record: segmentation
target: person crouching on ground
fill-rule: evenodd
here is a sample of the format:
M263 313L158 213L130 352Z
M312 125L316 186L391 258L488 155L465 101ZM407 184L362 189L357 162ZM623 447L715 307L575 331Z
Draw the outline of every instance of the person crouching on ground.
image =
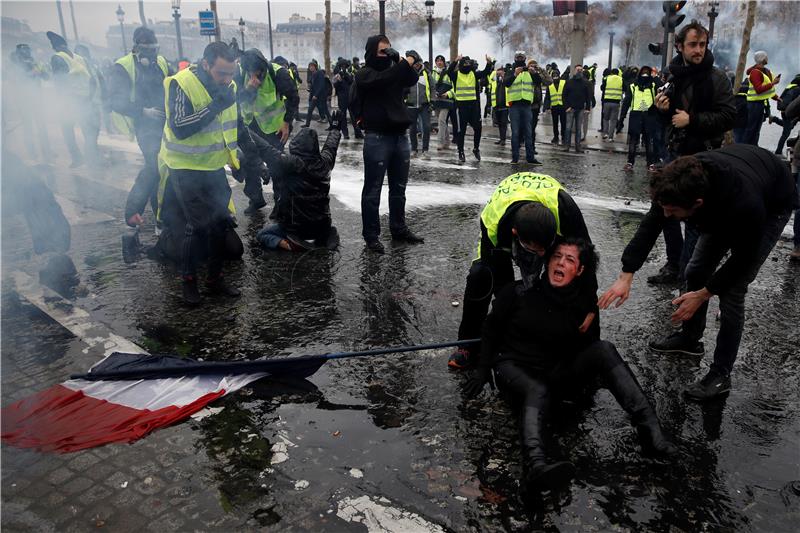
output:
M317 247L336 248L339 243L338 232L332 224L329 202L330 174L334 166L341 135L341 121L346 121L346 115L335 109L332 115L332 129L328 134L323 149L319 149L317 133L312 129L303 129L289 142L290 155L283 154L269 145L262 153L267 159L267 164L285 185L285 193L277 200L276 215L277 223L267 225L259 231L256 238L266 249L280 249L290 251L303 251Z
M663 435L656 413L644 394L639 383L612 343L601 339L591 330L583 334L580 328L586 314L593 310L580 295L583 284L594 276L597 262L594 246L580 238L562 238L550 252L545 272L529 289L521 282L510 283L498 295L484 324L479 366L463 387L468 399L477 396L491 379L493 370L499 386L510 392L514 402L521 404L520 423L523 452L523 470L522 489L529 494L559 486L569 481L574 474L574 466L566 461L551 461L543 447L543 428L551 399L561 399L601 378L618 403L631 417L632 423L636 427L643 452L650 455L673 455L678 449Z

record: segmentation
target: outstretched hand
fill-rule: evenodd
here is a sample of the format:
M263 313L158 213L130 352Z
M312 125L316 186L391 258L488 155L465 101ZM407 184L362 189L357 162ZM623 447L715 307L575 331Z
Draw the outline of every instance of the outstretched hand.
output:
M623 272L609 289L602 295L598 301L598 307L601 309L608 309L613 303L616 308L621 306L629 297L633 278L633 274Z

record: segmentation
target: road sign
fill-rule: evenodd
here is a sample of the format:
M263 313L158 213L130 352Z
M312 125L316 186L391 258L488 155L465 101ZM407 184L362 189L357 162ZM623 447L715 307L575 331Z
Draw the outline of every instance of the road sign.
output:
M199 16L200 34L204 36L212 36L216 35L216 21L215 16L213 11L209 10L199 11Z

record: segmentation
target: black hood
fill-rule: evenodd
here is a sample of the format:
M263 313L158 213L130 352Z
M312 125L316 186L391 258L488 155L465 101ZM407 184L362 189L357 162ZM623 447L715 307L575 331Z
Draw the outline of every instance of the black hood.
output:
M384 70L388 68L392 65L391 59L387 57L381 57L377 56L378 45L381 41L388 40L386 36L382 34L380 34L369 37L365 46L365 65L377 70Z
M320 155L317 131L310 128L303 128L294 136L290 142L289 147L291 155L298 157L307 162L319 159Z
M265 72L268 70L268 62L259 49L252 48L244 52L240 58L240 64L244 71L251 73L260 71Z

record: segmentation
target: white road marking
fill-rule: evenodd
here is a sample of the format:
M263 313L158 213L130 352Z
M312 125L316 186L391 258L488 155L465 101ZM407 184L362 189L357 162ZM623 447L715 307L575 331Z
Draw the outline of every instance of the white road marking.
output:
M345 498L337 503L337 516L347 522L364 524L370 533L397 533L414 532L443 533L444 529L439 525L429 522L415 513L399 508L391 506L391 501L383 497L377 498L365 495L357 498Z

